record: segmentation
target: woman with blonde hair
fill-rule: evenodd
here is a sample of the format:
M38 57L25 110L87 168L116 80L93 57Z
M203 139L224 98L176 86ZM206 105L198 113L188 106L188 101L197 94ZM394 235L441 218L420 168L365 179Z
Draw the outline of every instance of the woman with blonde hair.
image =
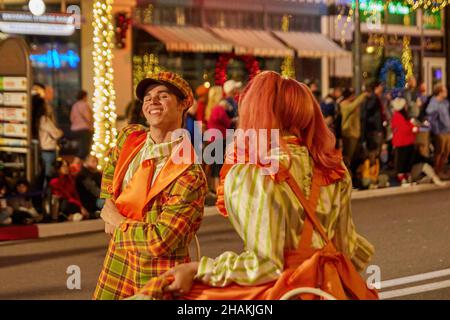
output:
M208 101L205 112L205 118L206 122L208 122L210 118L213 108L219 104L219 103L223 98L223 90L221 86L214 86L209 89L208 96Z
M225 163L221 173L221 183L217 207L222 214L229 217L231 223L243 241L245 250L241 254L228 251L214 258L202 257L199 261L179 265L167 272L163 277L153 279L133 298L140 299L180 296L184 299L279 299L286 288L305 283L296 278L306 266L304 262L316 252L326 248L335 248L335 256L344 255L348 258L344 273L351 269L363 270L373 256L374 248L366 239L357 234L352 218L351 203L351 177L342 162L342 157L335 148L335 138L326 125L319 106L309 88L296 80L283 78L277 72L265 71L256 76L246 88L240 101L240 114L239 129L274 130L280 134L279 146L269 137L270 157L275 157L280 164L278 172L269 175L264 173L264 165L247 163ZM366 292L365 282L361 278L358 298L375 298L376 294ZM317 278L312 276L306 279L313 286ZM342 291L333 293L339 298L346 298ZM233 158L230 151L226 158ZM345 281L352 277L344 277Z

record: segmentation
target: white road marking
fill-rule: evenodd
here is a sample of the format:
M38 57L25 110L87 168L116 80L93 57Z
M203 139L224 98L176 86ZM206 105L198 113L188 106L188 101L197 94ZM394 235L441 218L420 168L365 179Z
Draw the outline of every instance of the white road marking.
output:
M450 280L446 280L442 281L428 284L410 287L401 289L388 291L379 293L379 298L382 299L388 299L398 297L406 296L415 294L425 292L437 290L450 287Z
M390 287L398 286L400 285L432 279L446 276L450 276L450 268L446 269L445 269L437 271L419 274L411 276L403 277L400 278L383 281L380 284L380 288L383 289Z

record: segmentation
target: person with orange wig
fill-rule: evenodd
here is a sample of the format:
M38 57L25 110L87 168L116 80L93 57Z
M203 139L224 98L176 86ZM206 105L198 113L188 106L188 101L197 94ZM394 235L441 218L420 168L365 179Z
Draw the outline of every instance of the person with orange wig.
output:
M152 279L133 299L160 299L180 296L184 299L279 299L286 288L297 284L295 276L311 253L326 247L335 248L336 252L348 258L347 269L353 268L359 277L358 271L363 270L370 260L374 252L373 246L356 232L352 218L351 203L352 184L350 175L344 165L340 153L335 148L335 138L326 125L319 106L311 91L307 86L292 79L285 78L275 72L266 71L257 75L244 90L239 107L240 113L239 130L273 130L279 133L279 143L268 137L269 152L268 157L275 157L279 164L278 171L267 174L267 167L260 163L234 163L235 148L228 148L227 160L221 172L221 187L218 193L217 207L222 214L227 216L244 243L244 251L240 253L228 251L214 258L201 257L200 261L181 264L171 269L161 277ZM363 292L358 298L377 297ZM336 292L337 298L343 298L343 293ZM292 181L296 182L297 189L293 189ZM315 278L311 277L306 280L314 282Z

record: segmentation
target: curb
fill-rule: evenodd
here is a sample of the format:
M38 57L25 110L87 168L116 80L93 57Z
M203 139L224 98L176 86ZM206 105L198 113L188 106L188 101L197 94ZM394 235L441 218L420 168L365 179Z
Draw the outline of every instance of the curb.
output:
M99 232L104 230L104 222L100 219L75 222L65 222L50 224L36 224L38 230L37 235L34 239L41 238L45 238L94 232ZM439 187L433 184L412 185L371 190L355 191L352 194L352 200L358 200L378 198L392 196L412 194L422 192L424 192L450 189L450 184L447 183L447 185L443 187ZM213 206L211 207L205 207L204 213L204 217L218 216L220 215L217 209ZM12 243L12 241L7 241L3 242L0 242L0 245L5 244Z
M422 192L442 190L450 189L450 184L446 182L446 186L440 187L430 183L431 184L415 184L402 186L370 190L354 191L351 198L353 200L357 200L377 198L382 197L402 195L412 194Z

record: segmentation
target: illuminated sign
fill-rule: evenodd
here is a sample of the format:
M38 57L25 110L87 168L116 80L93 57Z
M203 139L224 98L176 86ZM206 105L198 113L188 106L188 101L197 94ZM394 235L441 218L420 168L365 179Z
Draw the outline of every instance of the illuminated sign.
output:
M41 67L50 68L54 68L58 69L67 66L71 68L76 68L80 61L79 55L73 51L69 50L65 53L60 53L53 49L44 54L34 54L30 55L30 59L36 66Z
M76 26L72 25L51 24L37 23L11 22L0 22L0 31L9 34L21 34L42 35L65 36L69 36L73 34Z
M360 0L360 10L362 11L375 12L381 12L381 13L385 11L385 2L383 1L369 0ZM389 2L388 7L388 12L391 14L403 15L407 15L411 12L409 7L401 2ZM352 7L355 8L355 2L356 1L352 0Z
M48 14L40 16L36 16L27 12L0 12L0 31L9 34L25 34L42 35L65 36L69 36L73 34L76 28L75 23L76 22L74 16L69 14Z
M30 13L26 12L0 12L0 20L6 22L20 22L39 23L62 24L75 24L75 19L73 15L60 13L56 14L48 14L40 16L36 16Z
M425 10L423 18L424 18L424 28L427 29L436 29L438 30L442 28L442 16L440 11L434 13L427 10Z

